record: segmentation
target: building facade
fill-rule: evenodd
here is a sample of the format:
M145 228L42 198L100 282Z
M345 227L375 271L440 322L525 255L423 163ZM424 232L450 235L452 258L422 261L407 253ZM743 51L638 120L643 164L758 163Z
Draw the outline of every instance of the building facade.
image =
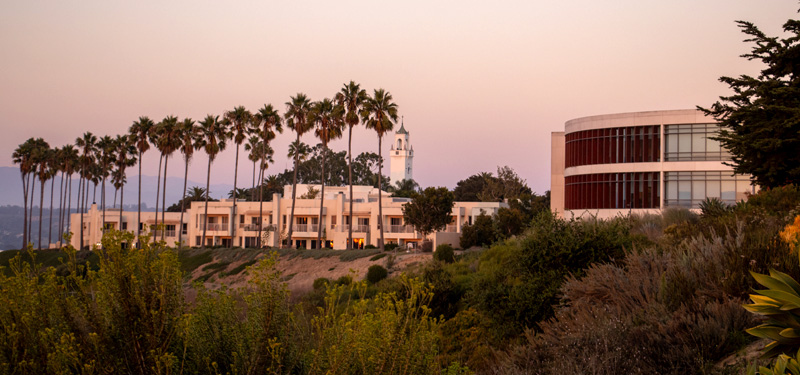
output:
M731 155L713 138L718 130L715 120L699 111L690 109L612 114L578 118L566 122L564 132L552 132L551 185L551 210L561 215L572 216L593 215L601 218L612 217L622 213L637 213L654 212L669 207L682 207L696 209L705 198L718 198L729 205L746 198L746 194L755 192L748 176L734 175L732 167L725 165Z
M165 242L171 246L178 242L179 230L183 231L182 239L184 246L223 246L254 247L257 243L259 224L262 224L262 242L265 246L278 247L287 239L289 217L292 203L292 185L284 186L283 194L274 194L271 201L262 203L237 200L236 214L231 199L208 203L208 214L204 202L193 202L184 214L183 222L180 221L180 213L168 212L164 214L163 231ZM353 224L353 241L355 246L377 245L380 236L378 224L378 189L368 186L353 186L353 212L349 210L349 187L326 186L324 199L296 199L294 222L291 243L292 247L309 249L323 247L338 249L346 249L349 227ZM84 214L84 238L83 247L99 246L104 228L133 231L137 221L137 212L107 208L104 221L102 211L93 204L88 213ZM483 212L489 215L495 214L500 207L508 207L504 202L456 202L452 211L452 221L445 229L428 236L436 245L446 243L457 246L461 235L461 227L467 223L471 223ZM402 206L410 199L390 197L388 192L381 192L383 196L384 235L386 243L394 243L406 247L415 247L424 238L403 220ZM140 235L152 234L161 237L162 232L149 229L155 222L155 212L142 212L142 224L138 231ZM319 191L320 185L301 185L297 186L299 197L313 188ZM81 245L79 232L73 229L72 244L77 248ZM81 214L72 214L71 221L73 228L80 227ZM317 236L319 225L323 228L323 243L317 243ZM321 223L318 215L323 204L323 213ZM162 224L161 214L157 220Z

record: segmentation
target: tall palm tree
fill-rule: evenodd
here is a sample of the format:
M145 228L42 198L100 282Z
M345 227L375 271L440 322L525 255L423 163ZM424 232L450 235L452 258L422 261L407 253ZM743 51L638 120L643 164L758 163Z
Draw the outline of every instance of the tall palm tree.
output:
M285 103L287 107L287 111L284 115L287 127L293 130L297 136L295 141L299 147L300 141L300 137L305 133L311 129L311 125L308 121L308 113L310 109L310 102L306 95L302 93L298 93L294 97L290 97L291 101ZM291 247L292 240L294 216L296 199L297 172L299 159L299 153L295 151L294 160L293 189L292 190L292 206L289 221L288 236L288 246Z
M116 158L115 152L116 150L116 145L114 141L110 136L107 135L100 138L97 143L99 155L99 160L101 164L101 169L100 169L102 180L101 196L102 218L102 223L101 228L105 229L106 216L105 203L105 193L106 189L105 184L107 178L110 174L113 163Z
M287 156L293 160L296 156L299 162L303 162L307 160L310 155L312 151L311 147L307 144L303 142L293 141L288 148Z
M365 123L367 128L377 132L379 144L378 154L381 158L379 159L378 180L378 194L379 210L378 223L380 230L380 241L379 246L380 250L384 250L384 231L382 211L382 189L381 185L382 167L382 138L384 134L392 130L393 126L397 119L397 106L393 101L392 95L381 88L374 91L373 96L367 99L362 112L362 119Z
M40 190L39 221L37 247L38 251L42 249L41 236L42 238L43 214L43 204L45 185L46 181L52 177L51 168L52 150L46 142L41 142L33 151L33 156L39 181L41 185Z
M179 125L179 131L181 138L181 145L180 150L184 156L185 162L185 169L183 195L184 199L181 200L181 214L179 226L179 248L183 246L182 238L184 213L186 209L185 205L186 199L185 200L188 177L188 167L194 151L200 147L200 140L202 136L201 130L191 118L185 118Z
M113 177L115 188L120 189L120 212L119 221L121 230L122 220L122 215L124 199L124 185L126 181L126 175L125 171L127 167L131 167L136 164L137 160L136 156L138 151L135 145L136 140L134 136L126 134L124 135L119 135L115 138L115 142L117 149L115 164L116 169L115 169ZM138 226L135 230L138 232Z
M138 203L137 224L135 229L138 248L138 238L140 233L141 221L141 215L142 165L142 154L150 148L149 135L154 125L153 121L146 116L142 116L129 127L129 132L132 137L138 152L138 161L139 165L138 176Z
M162 224L164 223L166 207L165 208L166 188L168 161L173 152L181 148L182 142L182 136L180 132L179 122L176 116L168 116L159 123L159 136L157 140L157 147L161 152L164 158L164 173L163 186L161 190L162 194ZM161 230L161 239L163 242L165 235L165 230ZM158 212L155 213L157 217Z
M50 201L49 214L48 237L48 249L52 243L52 232L53 212L54 190L54 184L60 170L58 159L60 148L54 148L50 150L50 155L48 159L48 163L50 184L51 190Z
M224 116L226 120L231 124L231 128L233 140L236 145L235 167L234 171L233 206L233 223L234 227L239 222L237 219L238 214L236 209L237 189L238 167L238 159L240 146L246 138L250 130L249 126L252 118L252 114L242 106L237 106L231 111L226 112ZM233 241L231 241L230 246L233 246Z
M259 248L262 247L261 238L261 234L263 226L263 177L264 171L267 167L267 163L272 161L271 157L275 151L269 146L269 142L276 137L275 131L283 133L282 121L278 111L270 104L265 104L254 117L256 122L255 127L260 130L259 134L261 138L261 150L260 154L261 158L259 177L259 221L257 243Z
M309 122L316 126L315 135L321 140L323 148L322 153L320 208L318 222L318 231L317 244L322 248L323 211L324 201L325 179L325 165L329 142L342 136L344 124L343 112L342 108L326 97L325 99L312 103L309 115Z
M164 156L163 152L160 151L157 177L156 192L157 193L156 197L155 214L153 230L157 230L158 224L158 216L160 199L161 175L162 167ZM153 126L149 134L149 140L150 144L158 150L158 143L160 138L161 132L162 127L160 122ZM153 235L153 241L155 242L157 240L155 232Z
M250 198L251 202L255 200L255 192L256 170L256 166L257 162L261 159L261 149L259 137L255 135L251 135L248 139L247 143L245 145L245 150L250 152L248 155L248 159L253 162L252 182ZM253 116L254 120L255 122L255 116Z
M18 146L12 154L12 157L14 164L19 164L19 166L22 181L24 206L24 220L23 243L20 249L24 249L28 244L28 196L30 184L28 178L33 169L32 154L33 145L35 141L34 138L30 138Z
M343 86L339 93L337 93L335 99L337 103L345 109L345 122L348 126L348 153L349 201L350 223L348 231L348 237L346 247L348 250L352 248L352 235L353 227L352 223L353 201L352 160L352 135L353 127L359 124L360 120L359 115L368 96L365 90L360 88L360 85L355 83L354 81L350 81L350 83Z
M208 215L208 208L211 164L218 154L225 149L229 132L225 123L219 120L219 116L207 115L207 117L199 123L201 128L202 137L200 140L199 145L204 148L209 158L207 176L207 182L205 198L205 210L203 218L203 228L202 247L205 248L208 222L207 213Z
M90 132L86 132L83 136L76 139L76 146L81 152L79 164L80 164L80 181L83 186L79 185L80 192L79 193L79 212L81 212L80 239L80 244L79 249L83 249L84 243L84 219L85 215L83 215L88 195L88 183L92 176L92 167L95 161L95 153L97 138Z
M67 176L67 188L65 194L67 198L67 207L64 219L68 232L71 231L71 217L72 185L72 175L78 170L79 164L79 152L73 145L68 144L63 147L63 152L61 158L64 164L63 167ZM59 238L63 238L63 232L59 232Z

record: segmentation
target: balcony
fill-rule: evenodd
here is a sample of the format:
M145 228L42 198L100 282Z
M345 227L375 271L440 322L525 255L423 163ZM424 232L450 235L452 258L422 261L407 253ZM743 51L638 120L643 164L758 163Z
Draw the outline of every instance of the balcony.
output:
M354 226L353 227L353 232L362 233L368 233L369 231L369 225L356 225ZM342 226L341 224L342 232L349 232L350 228L350 224L343 224Z
M409 225L390 225L386 227L388 233L412 233L415 231L414 230L413 226Z
M256 233L259 229L260 224L245 224L240 227L245 231L256 231Z
M211 224L207 224L207 230L210 231L227 231L229 227L227 223L223 224L217 223L209 223ZM201 224L200 230L205 230L205 226Z
M457 225L452 225L452 224L446 226L444 232L455 233L456 233L458 228Z
M153 238L160 238L162 234L162 231L165 235L165 237L176 237L176 230L166 230L164 231L158 230L151 232L153 236Z
M295 224L293 228L294 233L295 232L317 232L318 230L318 224Z

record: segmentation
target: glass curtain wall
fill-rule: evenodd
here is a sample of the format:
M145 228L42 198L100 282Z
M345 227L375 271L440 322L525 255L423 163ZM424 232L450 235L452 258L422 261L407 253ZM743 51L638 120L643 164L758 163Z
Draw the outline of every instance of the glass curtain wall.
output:
M565 209L571 210L578 209L644 209L660 207L660 172L633 172L631 173L609 173L569 176L565 178Z
M570 133L565 136L565 166L570 167L583 165L602 164L648 162L656 162L661 161L660 139L660 125L624 127L588 130Z
M734 204L738 201L746 198L746 194L755 192L748 176L740 175L731 175L731 172L711 171L687 171L685 172L664 172L665 188L665 207L676 206L690 208L699 208L700 203L706 198L718 198L728 204Z
M730 160L730 153L722 147L719 142L711 138L718 134L718 125L711 123L709 124L690 124L668 125L665 128L665 161L709 161Z

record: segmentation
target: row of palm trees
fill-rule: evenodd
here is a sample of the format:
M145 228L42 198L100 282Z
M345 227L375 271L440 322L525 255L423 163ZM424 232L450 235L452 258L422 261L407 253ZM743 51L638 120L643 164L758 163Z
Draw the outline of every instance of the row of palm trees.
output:
M89 184L94 184L93 203L97 187L101 184L101 205L104 224L106 215L105 184L109 178L115 189L114 205L118 191L122 208L127 168L132 167L138 162L140 177L144 155L152 146L160 152L156 201L155 223L158 227L159 198L161 198L161 224L165 219L167 172L169 159L177 151L182 154L185 162L183 195L185 198L189 164L195 151L203 149L208 156L207 183L205 191L205 217L207 217L211 166L217 155L232 141L236 146L233 198L233 212L236 213L239 149L246 139L245 149L250 152L248 159L254 162L253 181L264 181L264 172L271 163L274 152L270 145L277 133L282 133L284 124L296 134L295 144L300 144L300 137L312 130L326 151L330 141L343 137L344 129L348 127L348 161L350 193L352 198L352 133L355 126L363 124L378 135L378 154L381 155L382 137L392 129L397 119L397 107L390 93L382 89L374 90L372 97L355 82L351 81L332 97L313 102L302 92L290 97L283 116L269 103L254 113L239 105L221 116L209 115L197 123L189 118L181 120L174 116L168 116L157 123L145 116L141 117L132 124L126 134L98 138L89 131L75 140L75 144L52 149L42 138L30 138L13 152L14 163L19 164L22 179L25 216L23 247L32 241L31 230L35 181L40 183L38 248L41 249L42 211L46 181L51 181L50 220L52 228L52 208L55 177L61 173L58 236L62 238L64 228L71 229L70 217L65 212L71 212L71 182L74 174L78 174L78 212L88 212ZM295 150L292 204L289 220L288 237L291 245L296 197L297 169L300 153ZM139 194L136 232L138 236L141 226L141 178L139 178ZM379 206L380 248L383 249L382 201L379 193ZM322 244L322 204L320 204L319 225L317 243ZM259 187L259 218L263 215L262 182ZM349 250L352 245L352 225L350 225L347 244ZM181 199L181 224L183 220L186 199ZM320 199L324 197L325 182L323 178ZM80 245L84 247L83 230L80 230ZM203 228L203 246L207 233L207 224ZM258 246L261 246L261 225L259 225ZM182 243L183 228L179 228L179 243ZM378 187L380 193L382 183L379 172ZM378 170L383 170L381 157ZM321 170L324 176L325 159ZM350 199L350 213L354 209ZM81 215L81 229L85 225ZM162 162L164 180L162 185Z

